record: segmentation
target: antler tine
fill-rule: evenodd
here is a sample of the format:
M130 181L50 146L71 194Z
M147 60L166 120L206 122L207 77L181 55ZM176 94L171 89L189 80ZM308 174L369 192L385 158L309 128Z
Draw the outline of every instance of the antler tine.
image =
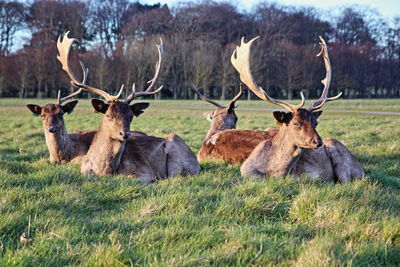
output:
M158 93L162 90L163 86L163 85L161 86L156 90L152 92L145 91L143 92L135 92L135 82L132 87L132 93L123 101L128 104L132 101L132 100L136 98L150 95L154 95Z
M61 94L61 90L58 90L58 93L57 98L58 104L61 104L60 96Z
M311 104L309 108L310 111L319 109L320 108L327 102L335 100L339 98L342 94L342 92L341 92L336 96L328 98L327 96L330 85L331 79L331 73L332 73L330 60L328 54L327 45L324 39L320 36L319 35L321 49L317 56L323 56L325 68L326 70L326 76L321 82L324 86L322 93L320 98L312 103Z
M135 94L135 83L133 83L132 86L132 93L125 98L124 102L129 104L133 99Z
M161 86L154 91L150 92L146 91L142 92L138 92L134 94L134 98L146 96L150 95L154 95L158 93L162 90L163 86L163 85Z
M199 98L206 102L207 102L216 106L219 108L222 108L225 107L215 101L212 100L207 98L199 92L198 88L194 85L196 84L192 84L191 89L193 92L199 96Z
M163 49L163 42L161 38L160 39L160 44L156 45L158 52L158 61L156 62L155 69L155 74L151 80L146 83L150 83L149 87L144 91L142 92L135 92L134 83L132 88L132 92L124 101L125 103L129 103L135 98L141 97L143 96L154 95L160 92L163 87L163 85L158 88L157 90L153 91L152 91L154 87L160 71L162 57Z
M80 82L72 71L69 65L69 54L71 47L74 42L78 42L78 40L73 38L68 38L69 30L63 36L61 42L61 35L58 39L57 43L57 47L59 55L57 55L57 59L59 60L62 65L63 70L66 72L71 80L71 82L74 86L79 88L99 95L105 98L109 102L113 102L117 100L122 92L115 96L110 95L106 92L100 89L89 86L84 83L86 82Z
M153 78L149 81L146 83L150 83L149 87L144 91L147 91L148 92L152 90L155 85L155 83L158 77L160 70L162 57L163 49L163 42L161 37L160 39L160 44L158 44L156 45L158 52L158 61L156 62L155 69L155 74Z
M228 106L228 113L232 111L233 109L237 108L237 105L235 105L236 101L243 95L243 85L244 84L240 83L240 88L239 92L231 101Z
M255 40L256 40L260 37L258 36L245 43L244 41L244 37L242 37L240 46L237 46L233 53L231 57L231 62L235 69L239 72L241 81L248 86L250 90L254 93L260 98L270 103L284 107L292 112L296 112L296 110L300 108L304 105L304 101L300 104L295 106L275 99L271 97L260 87L256 83L251 73L250 66L250 52L251 46Z
M80 94L82 92L82 88L80 88L77 91L61 99L60 98L60 90L59 92L58 99L58 103L60 104L67 101L68 100L73 98ZM83 75L83 79L82 83L85 85L89 70L87 67L86 69L84 65L80 60L80 65L82 69Z
M244 84L240 83L240 87L239 92L231 101L231 103L233 103L237 101L243 94L244 93L243 90L243 85Z

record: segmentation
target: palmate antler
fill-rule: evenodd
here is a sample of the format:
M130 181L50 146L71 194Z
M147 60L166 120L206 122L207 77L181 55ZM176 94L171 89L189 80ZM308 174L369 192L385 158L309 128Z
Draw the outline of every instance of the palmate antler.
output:
M74 38L69 38L68 35L69 32L66 32L62 38L60 36L57 42L57 46L59 54L57 57L61 64L63 69L68 75L71 80L71 83L76 87L84 90L90 92L97 94L105 98L109 102L115 102L120 96L123 90L124 85L122 85L117 95L114 96L109 94L103 90L93 87L86 85L86 81L80 82L72 71L69 64L69 54L71 47L74 42L79 42ZM123 101L126 103L130 103L134 98L147 95L152 95L158 93L162 88L162 86L155 91L151 92L154 86L159 73L161 61L162 47L162 40L161 44L157 46L159 53L159 59L156 65L156 72L154 77L150 80L150 84L147 90L143 92L136 93L134 84L132 87L132 93ZM81 67L84 68L83 63L81 63Z
M219 108L224 108L224 106L223 106L217 102L210 99L209 99L200 93L198 89L195 85L196 84L192 84L191 88L193 92L199 96L199 98L206 102L210 103L218 107ZM235 108L235 103L243 94L243 86L244 85L240 84L240 89L238 94L233 98L228 106L231 109Z
M302 100L300 104L296 105L292 105L275 99L271 97L260 87L256 83L251 73L250 66L250 52L251 46L254 41L260 37L258 36L245 43L244 40L244 36L241 40L240 46L237 46L231 57L231 62L235 69L239 72L241 81L247 85L258 97L270 103L278 105L285 108L294 113L300 108L304 107L305 100L304 96L302 92L300 93ZM309 108L310 111L316 110L320 108L327 102L335 100L340 97L341 93L337 96L329 98L327 98L327 95L330 83L331 75L331 71L330 64L325 41L320 37L322 43L320 43L322 48L319 54L324 56L325 65L327 72L327 76L322 82L325 86L325 87L319 100L314 101Z
M296 112L296 110L304 106L305 99L303 94L301 92L302 102L298 105L293 105L275 99L269 96L262 88L258 86L253 77L251 73L250 66L250 52L251 46L255 40L259 38L258 36L245 43L244 41L244 37L242 37L240 46L237 46L231 57L231 62L235 69L239 72L241 81L248 86L250 90L254 93L260 98L270 103L278 105L284 107L292 112Z

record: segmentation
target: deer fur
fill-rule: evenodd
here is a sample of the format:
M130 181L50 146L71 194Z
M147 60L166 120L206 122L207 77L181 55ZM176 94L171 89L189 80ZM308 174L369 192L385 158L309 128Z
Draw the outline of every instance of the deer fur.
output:
M164 138L160 138L148 136L143 137L138 136L131 140L130 124L134 116L140 116L150 103L137 103L129 105L133 99L144 96L154 95L160 92L163 86L154 90L161 66L163 47L161 38L160 44L156 45L158 54L158 60L155 66L155 72L153 77L149 82L148 88L140 92L136 92L134 83L132 87L132 93L125 98L123 102L118 101L124 87L123 84L117 95L110 95L104 90L87 85L85 78L81 83L70 68L69 55L72 44L78 40L68 37L68 31L56 41L59 54L57 57L63 68L71 80L72 84L80 90L88 91L101 96L109 102L107 103L97 99L92 99L92 105L96 111L104 114L103 120L81 165L81 172L90 175L102 176L118 174L136 177L145 182L149 182L159 178L171 177L180 174L199 174L200 166L194 154L179 136L172 134ZM81 64L84 74L88 73L81 62Z
M209 99L200 93L196 86L192 84L192 91L199 96L199 98L206 102L210 103L217 107L217 109L208 113L207 114L207 119L211 121L210 127L203 143L198 153L197 157L199 161L224 161L230 163L236 163L244 161L256 145L262 140L270 138L271 136L269 132L258 130L235 130L238 119L235 113L236 105L236 101L243 95L243 88L241 84L239 93L232 99L229 105L225 107L213 100Z
M50 162L53 164L70 162L76 164L80 163L83 157L87 152L94 136L96 131L83 131L68 133L63 118L64 114L72 112L78 102L79 101L72 101L64 105L56 104L48 104L42 107L32 104L25 105L34 114L40 116L42 120L45 136L46 143L50 154Z
M329 181L337 180L341 182L347 182L365 176L362 167L345 146L335 139L326 139L326 147L316 130L317 120L323 111L317 111L322 108L325 103L336 100L340 97L341 93L333 97L328 97L328 92L331 80L331 66L326 43L320 35L320 43L321 49L317 56L323 56L327 76L320 82L325 85L320 98L312 102L307 109L302 108L305 103L304 95L300 93L302 100L300 104L294 105L272 98L257 84L252 75L250 65L250 52L252 43L260 37L255 37L246 43L242 37L240 46L237 46L231 57L231 63L240 75L240 79L255 94L261 99L289 110L289 112L275 111L273 115L280 126L273 137L258 144L243 163L241 167L241 174L245 177L285 176L290 174L297 176L305 174L315 177L321 177ZM343 168L337 168L339 164Z
M306 175L315 178L323 179L327 181L339 181L345 183L364 176L364 171L361 165L346 147L339 141L333 138L323 138L323 146L315 149L294 147L293 143L291 146L285 145L277 148L275 147L269 151L269 164L273 166L277 167L276 176L283 176L289 174L295 177L298 177ZM207 160L224 161L230 163L243 163L257 146L262 142L266 143L260 150L272 147L272 136L275 144L287 144L282 136L283 130L280 135L276 136L281 128L269 128L264 131L258 130L235 130L238 119L235 113L227 113L225 108L220 108L208 114L212 119L209 131L198 155L198 160ZM265 177L266 174L258 171L254 171L256 177ZM260 151L261 157L266 157L263 151ZM281 160L281 154L285 154L284 160ZM268 161L265 158L258 161ZM292 136L289 140L293 140ZM278 160L274 161L278 156Z
M365 174L361 165L346 147L339 141L333 138L325 138L321 147L317 148L309 147L305 144L298 143L297 138L301 137L289 125L294 123L289 122L282 125L272 139L263 141L257 145L241 167L241 172L244 177L250 177L261 178L267 176L282 176L291 175L295 177L306 175L315 178L321 178L327 181L331 181L344 183L365 177ZM315 128L314 123L309 124ZM292 120L295 121L296 114ZM312 116L309 121L313 121Z
M224 107L225 108L219 108L209 114L209 118L211 118L211 124L205 139L198 153L197 157L199 161L224 161L230 163L242 163L261 140L265 140L271 138L271 132L259 130L243 130L235 129L238 118L237 117L234 110L229 111L229 109Z
M99 129L94 138L91 146L81 165L81 173L88 175L102 176L115 175L121 175L138 178L143 182L147 183L157 179L161 179L178 175L192 175L200 173L200 166L194 154L179 136L171 134L165 138L159 138L151 136L137 136L131 139L127 138L124 133L130 132L130 126L133 116L138 116L148 107L149 103L136 103L132 105L118 101L107 104L99 100L93 99L92 104L96 111L100 112L105 114Z
M31 104L25 105L34 115L41 116L45 135L46 144L50 155L50 162L53 164L67 163L80 164L83 158L86 154L95 135L96 130L87 130L68 133L64 120L64 115L72 112L77 104L79 102L75 100L63 105L59 104L52 104L50 103L42 107L37 105ZM140 136L147 135L142 132L132 132L131 136Z

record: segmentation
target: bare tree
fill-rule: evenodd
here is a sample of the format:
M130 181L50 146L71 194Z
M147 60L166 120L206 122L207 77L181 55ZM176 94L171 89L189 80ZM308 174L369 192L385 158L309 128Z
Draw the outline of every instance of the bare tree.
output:
M25 9L22 3L15 1L8 1L0 0L0 53L9 54L13 45L13 40L17 31L23 28L25 20Z

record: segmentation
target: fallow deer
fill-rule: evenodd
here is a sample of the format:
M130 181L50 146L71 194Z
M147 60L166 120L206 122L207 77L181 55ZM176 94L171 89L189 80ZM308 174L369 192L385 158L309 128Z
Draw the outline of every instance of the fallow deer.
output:
M202 95L194 84L192 86L192 91L199 96L199 98L216 106L218 108L208 114L208 119L211 120L211 124L205 139L198 153L197 157L199 161L224 161L230 163L242 163L256 146L263 140L271 138L274 132L259 130L249 130L235 129L238 118L236 114L235 114L236 102L243 94L243 89L241 84L239 93L235 96L227 107L225 107L215 101L209 99Z
M135 177L144 182L150 182L158 178L172 177L181 174L199 174L200 166L194 154L179 136L171 134L164 138L159 138L151 136L140 136L130 139L130 124L134 116L139 116L148 107L150 103L137 103L130 105L131 100L142 96L153 95L161 91L162 86L153 91L160 70L162 51L162 44L157 46L159 59L156 65L155 76L151 79L149 87L145 91L136 93L133 85L131 94L122 102L118 101L122 88L116 96L110 95L104 91L79 82L69 66L68 57L71 46L77 40L69 38L66 32L61 42L60 37L57 44L59 54L58 59L71 80L72 84L77 87L104 97L109 103L96 99L92 99L92 105L96 111L104 114L100 127L95 136L87 154L84 158L81 167L81 173L88 175L105 176L114 174Z
M77 100L72 101L65 104L61 104L77 96L82 90L80 89L75 92L63 98L60 98L60 90L58 93L58 103L54 104L50 103L42 107L38 105L28 104L26 106L35 116L41 116L44 129L46 142L50 155L50 161L52 164L69 162L74 163L80 163L83 157L87 152L96 132L95 130L87 131L83 131L68 133L65 125L63 116L72 112L77 104ZM83 83L85 83L87 75L87 70L81 64L83 72Z
M273 137L258 144L241 166L241 174L245 177L285 176L289 174L296 176L306 174L315 177L321 177L329 182L336 179L341 182L347 182L364 177L364 171L361 165L344 145L332 138L322 140L316 130L318 118L323 111L318 111L325 103L339 98L341 94L328 98L327 96L331 78L331 69L325 41L321 37L321 51L318 55L323 56L327 74L323 81L324 87L321 97L312 103L308 109L303 108L305 100L301 92L302 102L296 106L272 98L260 87L256 83L251 73L250 66L250 50L252 43L259 37L255 37L246 44L243 37L240 45L236 48L231 58L231 62L240 75L241 81L245 84L260 98L268 102L288 109L290 112L276 111L272 113L280 127Z
M77 96L81 93L82 89L80 89L75 92L63 98L60 97L60 90L58 93L58 101L56 104L50 103L42 107L34 104L27 104L26 107L36 116L41 116L44 129L46 143L50 154L50 162L53 164L66 163L70 162L74 164L80 164L84 155L86 155L95 134L97 130L87 130L70 133L67 131L64 120L64 115L72 112L78 103L78 100L71 101L63 105L63 103ZM87 82L86 81L88 70L81 64L83 72L83 83ZM142 132L136 131L131 133L132 136L142 136L147 134Z

